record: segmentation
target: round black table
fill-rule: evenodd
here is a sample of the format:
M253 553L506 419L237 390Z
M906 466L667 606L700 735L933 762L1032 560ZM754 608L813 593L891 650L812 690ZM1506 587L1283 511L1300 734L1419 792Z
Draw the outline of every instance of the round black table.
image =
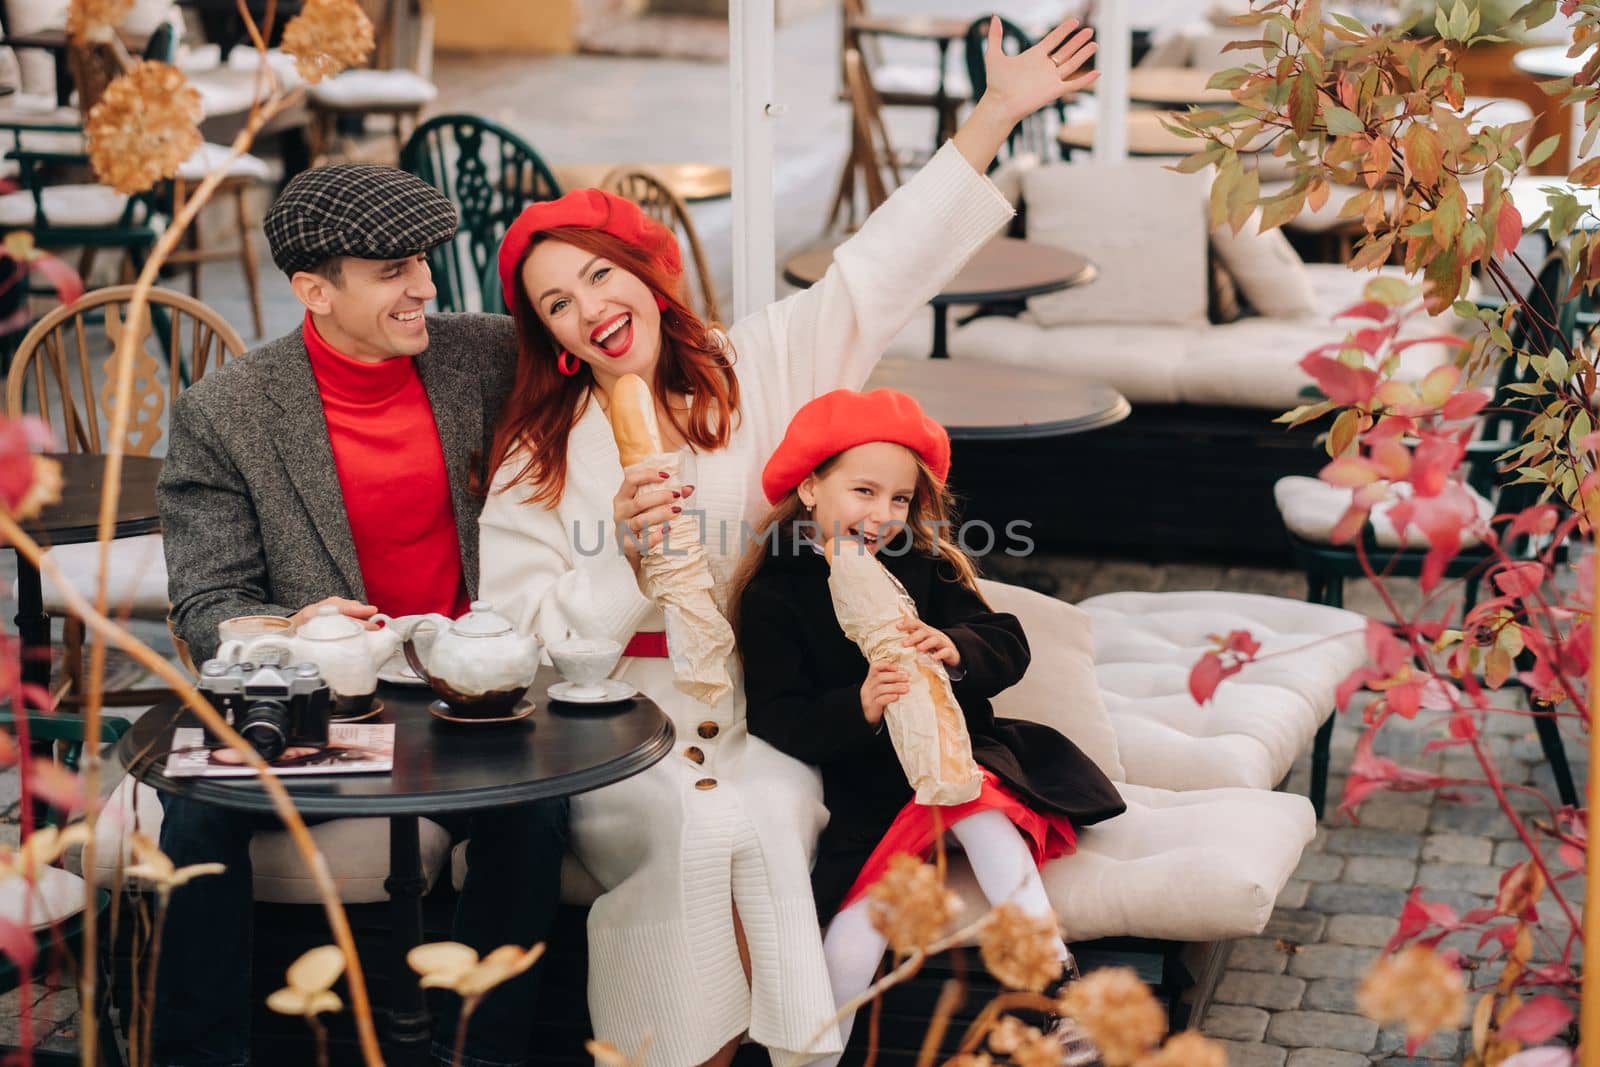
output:
M1110 386L1027 367L969 359L947 360L881 360L870 377L866 388L891 388L913 396L929 416L941 424L954 442L1017 441L1077 434L1114 425L1132 414L1128 401Z
M1090 283L1098 276L1097 268L1081 255L1053 246L1003 236L994 238L978 249L955 277L929 301L934 310L933 359L947 358L948 307L959 304L1005 304ZM805 288L820 280L832 263L834 250L842 240L800 252L783 265L783 279L790 284Z
M105 456L91 453L51 454L61 466L63 484L60 502L45 507L36 518L21 523L26 531L45 546L86 543L97 540L101 492L105 479ZM18 585L18 612L15 621L21 641L22 680L48 690L51 660L51 622L44 610L41 577L33 564L17 551ZM122 461L121 486L113 536L117 539L158 532L161 526L154 493L163 463L159 458L125 455ZM83 592L92 598L92 589Z
M426 1059L430 1037L430 1022L421 989L405 958L422 939L421 897L428 889L420 858L419 816L474 812L585 792L628 778L650 767L671 751L675 734L671 721L655 703L642 695L618 704L587 706L550 701L545 691L561 678L549 667L542 669L527 697L537 707L532 716L514 723L470 726L439 721L426 710L434 694L425 688L381 685L378 693L385 707L376 721L396 724L393 772L283 778L299 812L308 816L390 818L390 875L386 881L394 927L389 964L394 1004L383 1030L397 1063L420 1063ZM143 714L115 748L118 761L135 777L162 792L225 808L256 813L273 811L268 795L255 779L168 778L163 771L174 727L199 723L173 698Z

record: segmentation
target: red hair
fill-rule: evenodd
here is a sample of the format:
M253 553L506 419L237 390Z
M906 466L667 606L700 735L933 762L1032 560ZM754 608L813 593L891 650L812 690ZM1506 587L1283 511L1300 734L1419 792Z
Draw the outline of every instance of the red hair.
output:
M661 345L651 388L654 396L689 395L691 403L686 425L672 409L665 413L679 432L696 450L717 450L727 445L740 404L732 347L694 312L682 294L682 279L644 249L595 228L564 227L539 233L517 261L515 275L520 281L526 260L541 241L555 239L607 260L639 278L666 305L661 314ZM528 457L504 488L526 485L532 490L526 501L552 507L559 504L565 488L568 440L588 398L594 378L586 363L570 378L557 370L558 345L535 311L524 284L517 284L510 309L517 329L518 353L514 382L497 418L489 454L489 479L520 448Z

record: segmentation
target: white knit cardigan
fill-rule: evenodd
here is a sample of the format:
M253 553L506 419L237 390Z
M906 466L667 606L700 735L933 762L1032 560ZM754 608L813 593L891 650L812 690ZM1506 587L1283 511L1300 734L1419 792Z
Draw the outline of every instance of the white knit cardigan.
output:
M773 1050L802 1050L835 1011L808 879L815 841L827 818L816 772L746 733L741 675L733 695L712 708L675 690L669 660L625 658L617 674L654 699L672 718L679 737L674 754L631 780L573 799L572 826L574 851L605 889L589 917L589 1000L596 1035L632 1053L649 1037L649 1067L681 1067L700 1062L741 1033ZM759 475L797 407L832 388L860 388L892 338L1011 215L1009 203L948 144L835 252L833 265L815 286L743 319L729 330L741 392L739 420L727 448L697 457L692 505L701 511L713 574L723 591L743 548L741 522L753 526L765 509ZM568 633L626 641L637 630L661 630L664 624L611 537L612 499L623 477L611 429L593 402L571 431L565 493L555 509L528 504L526 488L500 490L521 459L514 455L501 469L481 516L481 593L518 626L553 641ZM730 921L736 904L752 958L752 980L746 983ZM829 1028L811 1052L838 1052L838 1034Z

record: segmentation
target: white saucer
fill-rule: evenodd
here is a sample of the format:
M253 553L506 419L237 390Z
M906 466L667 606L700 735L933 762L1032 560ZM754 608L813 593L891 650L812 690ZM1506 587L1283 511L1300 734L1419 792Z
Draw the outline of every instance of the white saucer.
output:
M418 687L427 687L428 683L415 674L407 663L402 658L396 667L393 660L387 662L384 668L376 672L379 680L389 684Z
M547 690L548 696L552 699L570 703L585 704L601 704L618 702L635 696L638 690L627 682L617 679L604 679L595 687L602 691L596 695L586 695L580 692L580 688L569 682L556 683Z

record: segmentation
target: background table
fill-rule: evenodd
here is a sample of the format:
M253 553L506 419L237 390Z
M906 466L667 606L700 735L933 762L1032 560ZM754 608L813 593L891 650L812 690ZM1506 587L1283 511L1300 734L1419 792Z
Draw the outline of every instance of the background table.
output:
M394 1001L384 1033L399 1062L421 1063L429 1046L429 1019L420 988L404 957L422 937L421 898L427 887L421 864L418 817L439 814L465 814L584 792L616 782L645 770L670 752L675 738L672 723L653 701L641 696L619 704L592 706L550 702L545 691L561 678L550 668L542 668L527 697L537 708L529 718L510 724L467 726L438 721L426 709L434 694L426 688L383 685L378 691L385 708L377 721L396 723L394 769L390 774L334 775L283 779L302 815L390 818L390 875L387 882L394 927L389 965ZM255 779L169 778L162 773L175 725L197 725L177 701L169 699L142 716L116 746L117 758L134 776L162 792L229 809L259 813L272 811L270 799Z
M731 197L732 185L731 168L719 165L689 162L685 163L600 163L557 165L550 169L564 192L579 188L600 187L607 175L619 168L645 171L652 174L684 201L693 202Z
M1056 247L1008 237L996 237L978 250L950 283L930 300L934 313L933 359L947 358L948 309L951 305L1012 302L1093 282L1098 271L1084 256ZM808 287L821 278L831 264L834 250L842 241L804 251L783 264L783 279L794 286Z
M106 457L96 454L76 453L51 455L62 466L62 500L43 509L39 516L22 524L29 534L45 545L79 544L96 540ZM40 572L17 551L18 585L18 613L15 619L22 646L22 680L48 689L51 666L51 629L49 616L44 611ZM161 526L154 492L163 462L158 458L125 455L113 537L120 538L158 532ZM93 590L81 591L92 598Z
M936 153L945 140L954 133L954 128L945 128L955 118L950 110L947 82L947 59L951 44L965 37L972 20L954 17L911 14L882 13L861 15L849 19L847 30L857 34L867 34L932 42L938 47L938 77L935 88L934 105L938 117L933 149Z
M1132 413L1128 401L1112 387L1026 367L970 359L950 360L882 360L873 371L866 388L891 388L912 395L930 416L946 429L953 442L1014 441L1081 433L1113 425Z
M1214 72L1191 68L1132 68L1128 75L1128 99L1133 102L1177 108L1224 105L1233 103L1234 98L1228 90L1206 88Z
M1127 117L1127 142L1129 156L1186 156L1203 149L1207 143L1200 139L1180 136L1170 131L1163 123L1172 118L1171 112L1155 110L1131 111ZM1063 125L1057 133L1058 143L1069 152L1086 151L1093 149L1097 121L1092 119Z

